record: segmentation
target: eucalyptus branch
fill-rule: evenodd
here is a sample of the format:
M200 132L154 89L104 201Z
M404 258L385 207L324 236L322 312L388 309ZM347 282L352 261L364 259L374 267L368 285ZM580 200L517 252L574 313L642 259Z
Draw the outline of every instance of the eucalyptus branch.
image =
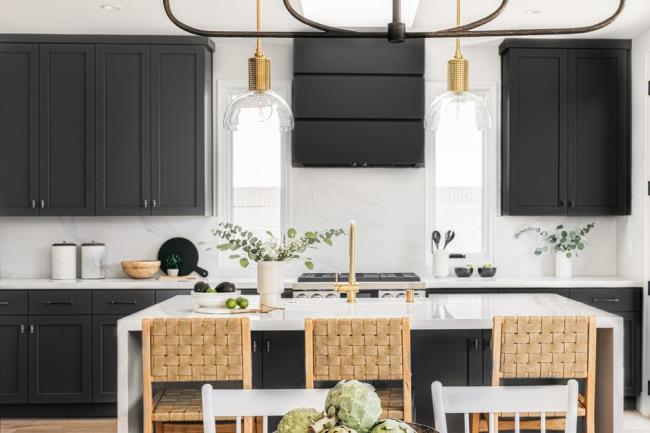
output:
M347 233L342 229L330 229L323 231L308 231L299 236L295 229L290 227L280 240L269 231L266 232L267 236L265 240L260 239L252 232L234 224L221 222L216 229L212 230L213 235L223 242L217 245L217 249L221 251L232 251L230 259L238 259L241 267L247 267L251 262L272 261L288 261L300 259L304 260L305 266L310 270L314 268L313 259L302 256L308 248L315 248L316 244L324 243L331 247L333 243L333 238Z
M534 254L541 255L550 250L564 253L569 258L578 256L579 252L585 249L588 243L585 238L590 231L595 227L595 223L593 222L582 227L578 227L572 230L568 230L562 225L558 225L553 232L549 232L538 227L527 227L520 230L515 233L514 238L519 239L524 233L537 233L545 244L535 249Z

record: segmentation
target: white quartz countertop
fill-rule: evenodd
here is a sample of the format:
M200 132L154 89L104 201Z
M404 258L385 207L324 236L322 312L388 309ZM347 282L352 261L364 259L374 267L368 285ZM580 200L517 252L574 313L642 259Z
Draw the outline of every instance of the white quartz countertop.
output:
M493 317L513 315L548 316L597 316L599 327L608 328L622 325L623 318L555 294L543 293L539 294L467 294L435 295L409 304L402 300L359 299L357 304L347 304L344 299L303 300L293 299L282 300L283 309L264 314L247 314L251 319L251 329L260 331L303 330L305 318L348 317L410 317L412 329L491 329ZM189 296L177 296L168 300L119 320L118 327L121 331L141 331L141 321L145 318L204 317L241 317L229 314L227 309L214 309L209 313L196 312ZM251 308L259 304L259 296L250 296Z
M620 277L579 277L563 279L551 277L507 277L483 278L476 276L465 278L450 277L446 278L434 278L422 274L423 280L427 288L435 289L474 288L571 288L606 287L610 288L629 287L644 287L642 282ZM0 280L0 289L146 289L191 289L200 278L188 281L174 282L151 279L138 280L126 278L110 278L99 280L60 280L25 278L6 278ZM256 289L256 277L240 277L216 276L206 279L213 285L225 281L233 282L240 289ZM285 278L285 288L292 288L296 281L295 277Z

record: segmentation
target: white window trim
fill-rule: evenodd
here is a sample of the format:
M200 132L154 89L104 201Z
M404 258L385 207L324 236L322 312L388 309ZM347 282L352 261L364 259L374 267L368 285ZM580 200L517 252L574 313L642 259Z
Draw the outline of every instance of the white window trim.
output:
M483 250L481 254L467 254L466 262L478 265L495 262L495 242L496 220L500 204L498 190L500 183L500 161L498 157L500 150L499 140L500 120L498 82L472 85L471 91L479 95L485 95L487 99L486 103L492 116L492 129L485 132L487 147L484 162L484 205L486 210L483 214ZM435 137L433 132L427 131L425 135L425 249L425 263L429 268L432 264L431 247L431 234L435 227L434 203L435 159ZM437 96L446 90L447 83L439 81L426 81L425 86L425 99L427 108Z
M232 97L248 91L248 81L242 80L217 80L217 109L216 128L217 132L216 157L216 164L217 170L215 190L217 195L216 200L216 210L215 214L218 222L231 222L233 217L232 205L233 197L233 191L232 172L233 168L232 133L224 128L223 120L226 109ZM281 194L282 206L281 229L284 233L291 226L293 219L292 209L293 199L291 159L291 134L283 134L281 143L283 156L282 167L282 185ZM253 274L255 267L253 263L245 270L240 267L236 260L229 259L229 253L219 253L218 266L233 272L240 270L245 274ZM273 81L273 90L290 104L291 98L291 81Z

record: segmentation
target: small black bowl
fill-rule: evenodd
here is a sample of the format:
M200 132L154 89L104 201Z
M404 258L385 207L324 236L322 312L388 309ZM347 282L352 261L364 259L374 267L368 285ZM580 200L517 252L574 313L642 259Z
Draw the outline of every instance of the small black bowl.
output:
M474 268L462 267L456 267L454 270L457 277L463 278L470 277L473 273Z
M495 276L497 269L496 267L487 268L481 267L482 268L478 268L478 272L481 277L487 277L485 278L493 277Z

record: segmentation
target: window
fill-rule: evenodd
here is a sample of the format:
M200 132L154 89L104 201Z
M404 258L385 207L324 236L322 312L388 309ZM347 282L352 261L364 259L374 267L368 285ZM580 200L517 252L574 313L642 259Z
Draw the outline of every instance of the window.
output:
M283 232L287 219L286 210L288 175L288 134L281 134L274 123L278 121L275 114L267 123L251 123L237 131L231 132L222 127L223 114L229 102L247 90L246 83L239 81L220 81L218 86L219 100L217 126L220 131L217 156L218 162L217 184L219 197L217 213L221 221L228 221L262 234L269 231L278 236ZM288 83L274 83L274 90L288 100ZM222 264L230 264L226 259ZM244 111L241 116L247 116Z
M467 254L468 258L485 259L492 256L491 249L491 230L495 213L494 198L496 194L496 164L493 146L495 135L494 130L483 132L465 124L460 120L457 124L449 123L442 125L437 131L428 133L427 140L427 198L430 224L429 237L434 229L440 231L444 242L445 232L452 229L455 233L455 238L446 249L451 253ZM484 97L495 122L494 97L496 90L490 87L472 90L476 95ZM436 85L434 90L429 92L431 96L430 101L445 90Z

